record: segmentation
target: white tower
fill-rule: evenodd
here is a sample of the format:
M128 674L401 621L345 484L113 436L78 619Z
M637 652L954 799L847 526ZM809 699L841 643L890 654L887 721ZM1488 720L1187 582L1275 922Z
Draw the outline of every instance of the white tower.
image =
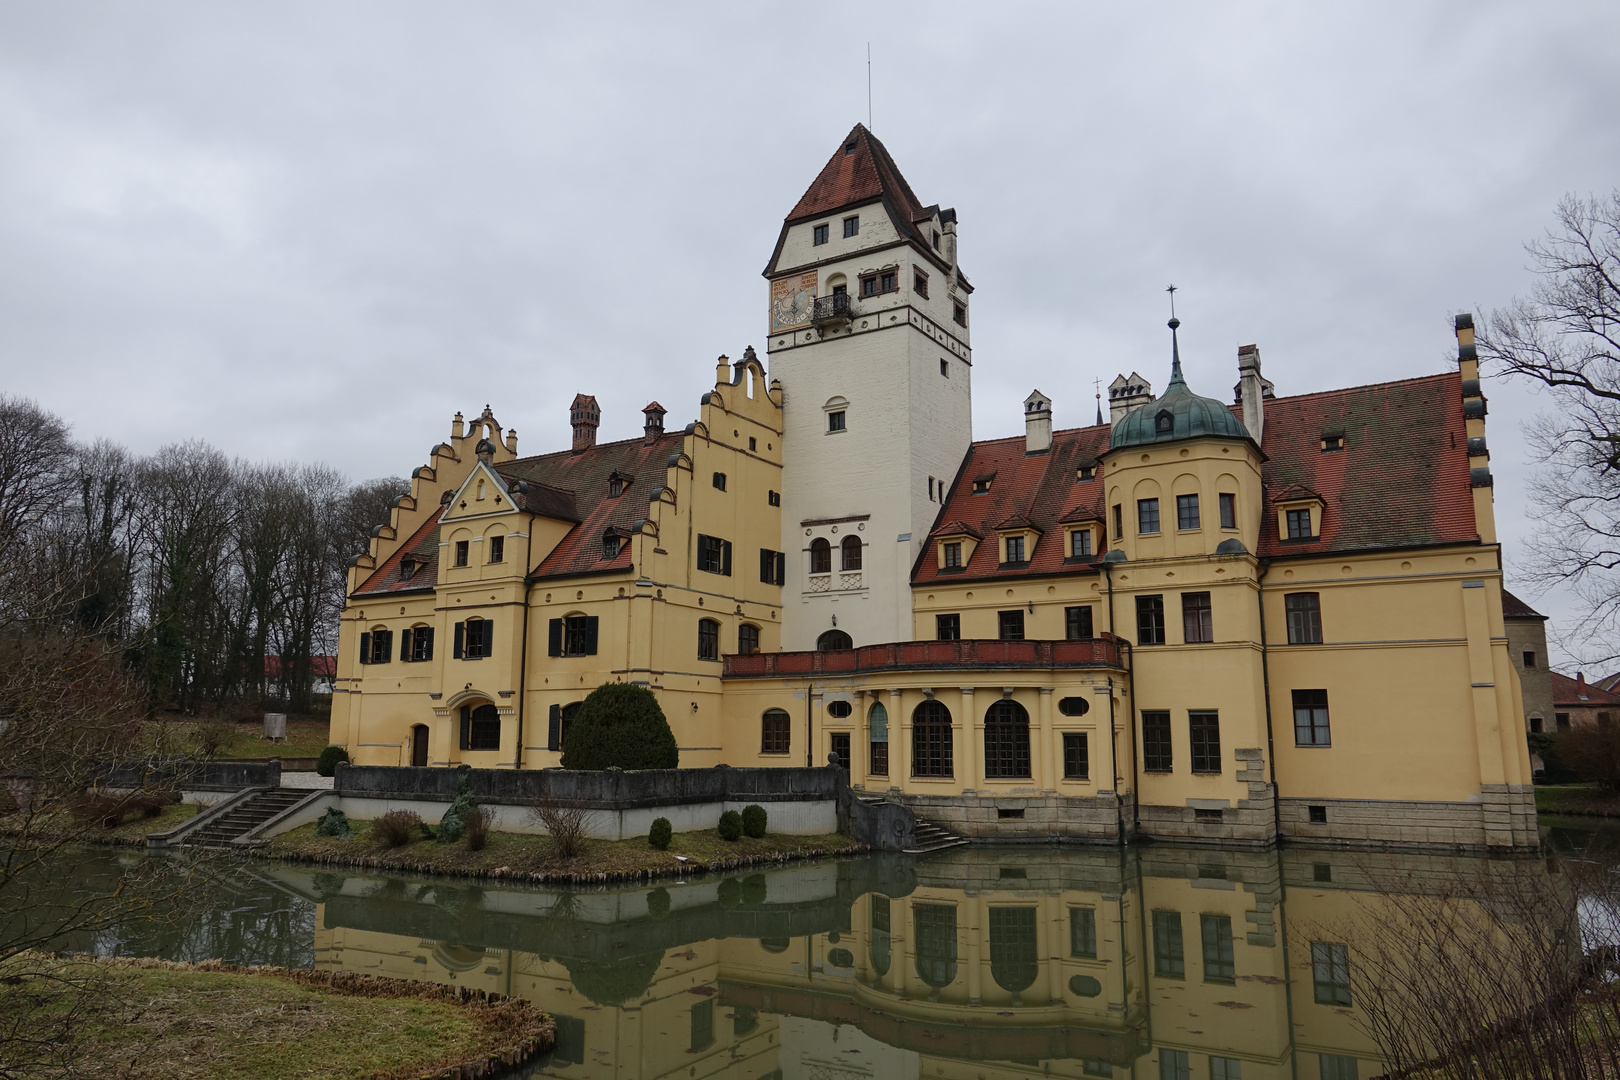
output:
M881 143L864 126L856 125L786 219L765 275L770 284L770 371L784 388L783 542L787 552L782 637L784 650L837 646L845 634L854 646L914 638L909 574L971 443L971 353L968 326L970 285L957 267L956 213L920 203Z

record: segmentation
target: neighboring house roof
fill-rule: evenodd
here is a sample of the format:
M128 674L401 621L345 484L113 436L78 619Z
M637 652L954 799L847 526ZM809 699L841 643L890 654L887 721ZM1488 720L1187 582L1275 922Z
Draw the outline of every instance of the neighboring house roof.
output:
M1593 684L1604 690L1620 692L1620 672L1619 672L1593 680Z
M336 656L311 656L312 675L317 679L334 677L336 669ZM265 675L269 678L279 678L281 671L281 656L265 656L264 660L265 664Z
M1546 621L1548 617L1536 611L1515 595L1504 588L1502 592L1504 617L1508 619L1521 619ZM1620 674L1608 678L1611 679L1620 679ZM1597 684L1601 685L1604 680L1599 680Z
M1549 672L1555 705L1561 707L1587 707L1620 705L1620 694L1601 688L1595 684L1572 678L1554 671Z
M439 547L439 521L444 511L443 506L432 513L427 520L351 594L356 597L432 591L437 584ZM408 578L401 578L401 563L407 558L415 560L418 569Z

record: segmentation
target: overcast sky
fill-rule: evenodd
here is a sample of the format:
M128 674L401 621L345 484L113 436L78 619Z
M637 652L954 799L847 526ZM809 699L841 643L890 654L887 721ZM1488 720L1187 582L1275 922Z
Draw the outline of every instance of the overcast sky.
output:
M872 45L873 124L922 200L958 208L962 267L974 284L975 437L1016 435L1031 387L1053 396L1060 427L1091 422L1095 381L1136 369L1161 389L1168 377L1165 284L1176 283L1186 372L1195 391L1226 399L1236 379L1236 346L1255 342L1281 395L1445 370L1455 363L1451 315L1499 306L1531 285L1522 244L1544 231L1561 194L1607 192L1620 182L1620 5L1611 3L1152 4L962 5L596 5L365 3L0 3L0 390L28 395L71 421L77 438L110 437L141 453L192 436L244 457L327 461L355 479L409 472L447 432L451 414L490 405L530 454L567 446L567 404L578 390L600 399L604 441L638 432L641 406L656 397L680 424L694 418L716 355L764 345L768 289L760 275L785 214L867 107L866 47ZM1487 384L1498 514L1510 565L1530 559L1524 490L1534 471L1519 426L1548 403L1519 385ZM1567 602L1554 592L1542 609L1567 622Z

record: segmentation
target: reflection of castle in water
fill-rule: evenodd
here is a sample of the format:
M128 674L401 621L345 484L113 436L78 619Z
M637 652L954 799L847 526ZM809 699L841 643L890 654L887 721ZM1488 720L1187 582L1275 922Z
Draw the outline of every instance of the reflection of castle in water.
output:
M1483 870L1484 860L1427 856L1420 859L1307 851L1237 852L1154 847L1122 852L964 850L919 861L877 857L629 892L557 893L426 880L376 879L278 869L281 883L322 903L315 933L316 965L465 985L530 998L559 1018L558 1046L544 1075L627 1078L699 1077L853 1080L862 1077L1161 1077L1171 1080L1372 1077L1371 1047L1355 1027L1343 947L1323 938L1362 912L1372 896L1368 873L1384 877L1383 887L1426 892Z

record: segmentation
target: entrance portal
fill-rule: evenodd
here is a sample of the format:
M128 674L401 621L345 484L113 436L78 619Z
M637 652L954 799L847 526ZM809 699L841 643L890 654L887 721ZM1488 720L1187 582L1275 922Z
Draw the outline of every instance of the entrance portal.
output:
M412 765L416 767L425 767L428 763L428 728L424 725L417 724L412 728Z

